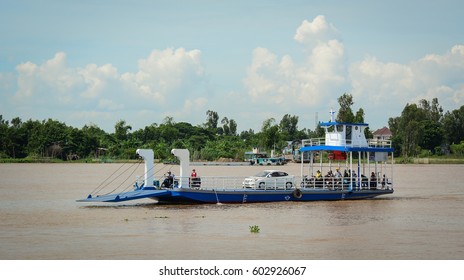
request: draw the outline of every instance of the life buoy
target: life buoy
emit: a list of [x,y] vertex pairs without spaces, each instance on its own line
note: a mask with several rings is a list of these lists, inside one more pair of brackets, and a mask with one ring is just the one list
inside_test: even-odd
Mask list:
[[298,188],[296,188],[293,192],[293,197],[299,199],[301,198],[303,194],[302,193],[300,189]]

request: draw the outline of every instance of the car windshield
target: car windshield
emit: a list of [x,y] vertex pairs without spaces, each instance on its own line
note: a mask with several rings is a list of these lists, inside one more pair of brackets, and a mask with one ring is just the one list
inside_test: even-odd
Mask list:
[[265,177],[269,174],[271,173],[268,171],[261,171],[263,172],[259,172],[259,173],[254,176],[256,177]]

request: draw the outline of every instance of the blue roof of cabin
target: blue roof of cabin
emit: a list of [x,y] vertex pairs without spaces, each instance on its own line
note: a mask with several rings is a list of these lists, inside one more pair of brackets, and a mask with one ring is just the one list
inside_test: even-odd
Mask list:
[[393,152],[394,150],[393,148],[387,147],[362,147],[340,146],[332,146],[322,145],[318,145],[316,146],[307,146],[300,148],[301,153],[302,152],[311,151],[332,151],[353,152],[358,152],[356,151],[363,152]]
[[340,122],[320,122],[319,125],[322,126],[328,126],[339,125],[356,126],[369,126],[369,124],[365,123],[356,123]]

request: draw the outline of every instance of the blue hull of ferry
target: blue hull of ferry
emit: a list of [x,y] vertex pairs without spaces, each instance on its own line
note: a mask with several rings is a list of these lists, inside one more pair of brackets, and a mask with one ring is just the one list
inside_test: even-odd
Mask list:
[[154,189],[142,189],[123,193],[97,196],[94,197],[90,196],[85,199],[77,200],[80,202],[121,202],[146,198],[154,199],[162,203],[257,203],[272,202],[295,201],[313,201],[350,200],[372,198],[381,195],[393,193],[393,190],[362,190],[350,191],[346,190],[342,191],[338,190],[302,190],[297,196],[294,190],[219,190],[203,190],[181,189],[164,189],[160,190]]
[[152,197],[161,202],[192,203],[256,203],[271,202],[294,201],[314,201],[345,200],[365,199],[375,197],[381,195],[393,193],[393,190],[369,190],[347,191],[315,190],[301,190],[301,196],[296,196],[292,190],[285,191],[245,190],[230,191],[224,190],[217,191],[211,190],[181,190],[170,190],[170,196],[156,197]]
[[103,195],[93,196],[89,195],[86,199],[76,200],[79,202],[121,202],[125,201],[141,199],[146,198],[157,198],[170,197],[171,195],[169,190],[160,190],[153,188],[147,188],[143,189],[135,190],[133,191],[120,193]]

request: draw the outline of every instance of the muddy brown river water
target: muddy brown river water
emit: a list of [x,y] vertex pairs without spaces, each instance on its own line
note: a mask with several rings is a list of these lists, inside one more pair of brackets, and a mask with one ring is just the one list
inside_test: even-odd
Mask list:
[[[289,260],[304,259],[316,260],[347,259],[361,260],[376,259],[388,260],[429,259],[464,259],[464,165],[396,165],[394,174],[395,194],[374,199],[357,201],[283,202],[279,203],[188,205],[161,205],[149,199],[119,204],[95,204],[77,203],[77,199],[84,198],[112,173],[119,168],[121,164],[0,164],[0,260],[27,259],[210,259],[285,259]],[[195,166],[199,176],[228,175],[253,175],[264,168],[257,166]],[[293,174],[300,174],[300,165],[290,164],[279,168]],[[251,233],[249,226],[258,225],[260,233]],[[176,174],[178,166],[161,166],[164,170],[171,168]],[[143,166],[137,169],[138,174],[143,174]]]

